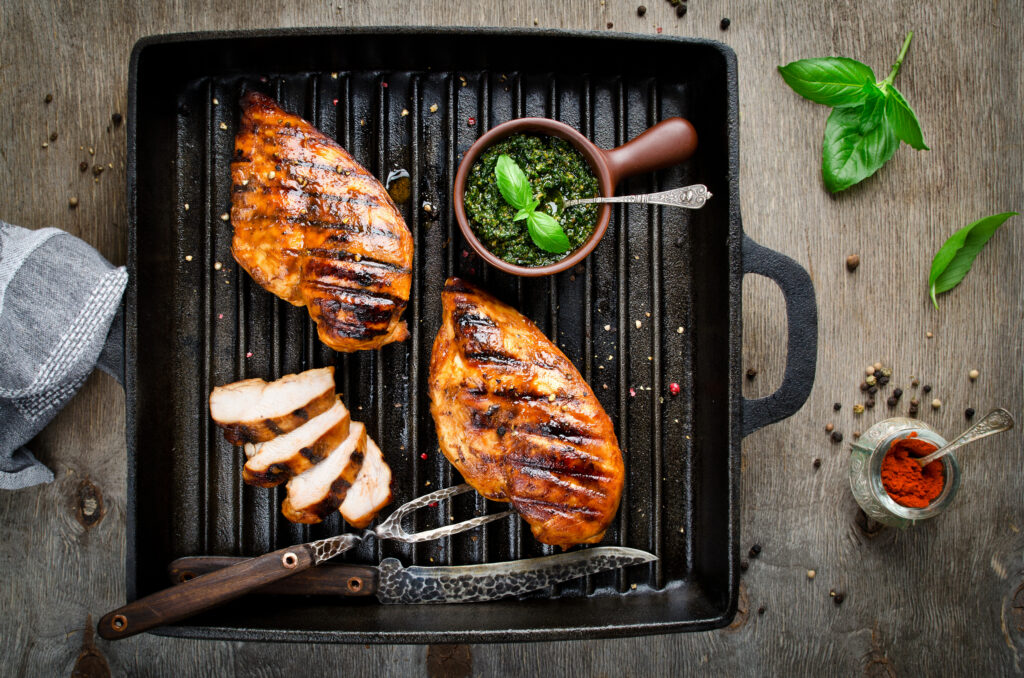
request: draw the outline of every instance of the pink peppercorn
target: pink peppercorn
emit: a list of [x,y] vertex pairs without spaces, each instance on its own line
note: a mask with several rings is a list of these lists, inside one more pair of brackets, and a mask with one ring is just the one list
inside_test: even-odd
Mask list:
[[675,396],[679,395],[681,389],[678,383],[674,382],[670,384],[669,389],[671,396]]
[[635,397],[636,396],[636,392],[634,388],[631,387],[629,390],[629,393],[631,397]]
[[425,453],[421,453],[420,457],[422,458],[420,459],[426,460],[428,457],[429,456]]
[[473,117],[469,117],[467,121],[468,126],[474,126],[476,123],[476,119]]

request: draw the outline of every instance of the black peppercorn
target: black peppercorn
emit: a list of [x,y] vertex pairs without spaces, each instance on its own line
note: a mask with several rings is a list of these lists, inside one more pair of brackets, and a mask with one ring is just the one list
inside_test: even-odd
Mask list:
[[842,604],[844,600],[845,596],[842,592],[838,592],[834,595],[833,600],[837,606]]
[[840,443],[843,439],[843,434],[838,431],[833,431],[831,434],[831,439],[833,443]]
[[840,410],[842,406],[841,403],[837,402],[833,404],[833,409],[834,411],[838,411]]
[[111,115],[112,122],[115,126],[120,125],[123,119],[123,117],[120,113],[116,112]]
[[819,469],[821,465],[821,461],[818,457],[813,460],[813,466],[815,469]]
[[642,17],[646,14],[647,10],[646,6],[642,5],[640,5],[637,9],[637,16]]
[[973,408],[967,408],[965,411],[965,418],[968,419],[972,419],[975,415],[975,409]]
[[860,390],[862,391],[866,391],[870,388],[869,387],[867,383],[862,381],[860,385]]
[[755,543],[751,547],[748,554],[750,558],[757,558],[761,552],[762,548],[759,544]]
[[44,98],[44,102],[48,104],[52,102],[53,100],[53,96],[51,93],[47,93]]
[[897,399],[901,397],[903,393],[903,391],[901,388],[898,387],[893,390],[893,396],[897,398]]
[[49,137],[51,142],[56,141],[58,137],[58,133],[56,132],[52,132]]
[[687,4],[681,4],[676,7],[676,13],[677,17],[684,17],[687,12]]
[[764,606],[760,606],[758,609],[758,614],[760,615],[764,615],[766,611],[766,609]]
[[879,379],[884,376],[881,370],[882,369],[877,369],[873,372],[873,376],[877,379]]
[[730,19],[726,18],[723,18],[720,23],[720,29],[724,31],[728,29],[731,23]]
[[913,379],[911,383],[911,385],[913,388],[917,388],[919,385],[920,384],[919,380],[915,379]]
[[873,408],[875,406],[876,402],[874,398],[869,398],[865,403],[865,407],[869,408]]
[[878,391],[878,387],[876,386],[870,386],[868,390],[869,394],[873,395],[877,393]]
[[80,162],[79,167],[80,172],[85,172],[89,169],[89,165],[87,161],[84,161]]
[[932,389],[932,387],[931,386],[926,384],[922,387],[922,391],[925,393],[929,393]]
[[757,369],[753,368],[749,368],[746,372],[746,375],[749,380],[753,380],[757,375],[758,373]]
[[745,572],[748,570],[749,566],[749,562],[745,559],[741,559],[739,565],[741,572]]
[[888,407],[892,408],[896,406],[898,401],[898,400],[895,396],[891,396],[886,400]]
[[891,378],[887,377],[883,376],[883,377],[878,378],[878,385],[882,387],[887,386]]

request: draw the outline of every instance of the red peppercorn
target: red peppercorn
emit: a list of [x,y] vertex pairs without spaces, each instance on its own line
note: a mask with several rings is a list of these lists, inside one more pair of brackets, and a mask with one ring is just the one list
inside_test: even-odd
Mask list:
[[388,83],[386,82],[382,82],[381,85],[383,88],[387,88],[388,87]]
[[333,105],[337,106],[338,104],[339,99],[335,98],[334,100],[333,98]]
[[636,392],[634,388],[631,387],[629,390],[629,393],[631,397],[635,397],[636,396]]
[[474,126],[476,123],[476,119],[473,117],[469,117],[467,121],[467,125],[470,126]]
[[428,457],[427,453],[421,453],[420,457],[422,458],[420,459],[426,460]]
[[681,389],[678,383],[674,382],[670,384],[669,389],[671,396],[675,396],[679,395]]
[[436,502],[431,502],[429,505],[429,507],[434,508],[438,506],[438,502],[434,501]]

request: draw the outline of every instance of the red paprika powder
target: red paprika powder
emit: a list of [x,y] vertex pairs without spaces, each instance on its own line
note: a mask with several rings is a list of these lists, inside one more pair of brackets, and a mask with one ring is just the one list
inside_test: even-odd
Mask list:
[[941,494],[945,482],[943,461],[939,460],[933,461],[923,468],[916,459],[927,455],[937,449],[936,445],[918,438],[915,431],[905,438],[894,441],[887,452],[881,466],[881,478],[883,486],[891,498],[901,505],[913,508],[925,508]]

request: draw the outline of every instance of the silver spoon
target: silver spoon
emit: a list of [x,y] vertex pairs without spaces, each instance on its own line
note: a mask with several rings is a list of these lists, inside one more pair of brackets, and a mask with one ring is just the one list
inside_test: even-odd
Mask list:
[[977,423],[969,428],[953,441],[924,457],[916,459],[923,467],[963,446],[980,439],[1009,430],[1014,426],[1014,419],[1006,409],[998,408],[991,411]]
[[568,200],[563,203],[563,207],[594,203],[621,203],[656,204],[695,209],[701,208],[712,195],[704,184],[697,184],[666,191],[646,194],[623,196],[602,197],[582,199]]

